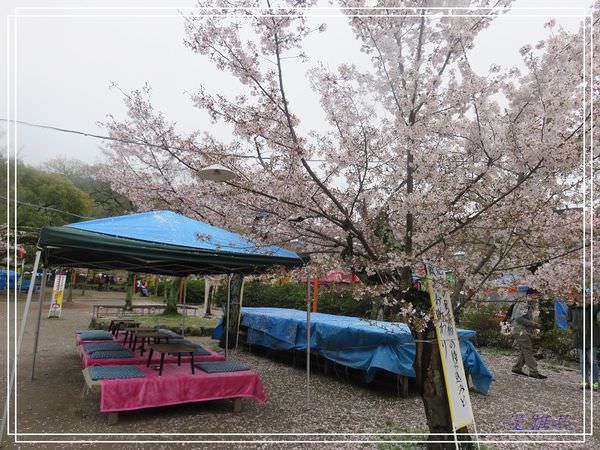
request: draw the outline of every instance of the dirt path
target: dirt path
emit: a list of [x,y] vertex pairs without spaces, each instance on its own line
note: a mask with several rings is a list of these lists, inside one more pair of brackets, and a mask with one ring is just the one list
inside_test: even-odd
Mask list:
[[[122,302],[118,294],[88,292],[85,297],[75,297],[73,303],[67,305],[60,320],[42,319],[36,379],[30,380],[34,329],[38,306],[32,306],[18,366],[17,417],[18,444],[12,436],[6,448],[116,448],[173,448],[179,446],[178,441],[187,441],[186,448],[323,448],[394,448],[390,444],[335,442],[327,444],[270,444],[251,441],[328,439],[337,441],[382,440],[386,437],[362,436],[264,436],[223,435],[223,433],[389,433],[421,432],[427,428],[420,398],[414,394],[405,399],[318,373],[312,376],[310,409],[305,406],[305,372],[300,369],[243,351],[236,352],[232,357],[251,366],[259,373],[267,391],[268,401],[263,406],[252,400],[244,400],[242,413],[233,415],[229,401],[215,401],[122,413],[118,425],[108,426],[105,417],[99,411],[99,399],[97,395],[82,396],[81,362],[74,344],[74,330],[88,327],[93,303]],[[533,436],[515,430],[512,419],[520,414],[527,418],[546,415],[553,419],[570,416],[573,431],[552,431],[556,433],[582,433],[583,395],[578,386],[578,373],[572,369],[547,367],[543,361],[540,369],[550,377],[542,382],[509,374],[513,358],[484,351],[481,353],[497,378],[487,397],[473,392],[471,396],[479,433],[521,433],[517,436],[481,436],[489,440],[543,439],[538,430]],[[539,443],[488,444],[492,448],[600,448],[600,441],[587,436],[586,443],[558,444]],[[3,391],[6,387],[6,327],[2,327],[0,339],[3,343],[0,358]],[[0,305],[0,320],[6,324],[7,304]],[[595,413],[600,409],[600,393],[593,398]],[[128,443],[84,443],[91,441],[122,440]],[[210,444],[206,441],[238,440],[238,443]],[[179,435],[181,433],[215,433],[211,436]],[[211,346],[213,342],[206,338],[191,338]],[[20,315],[25,301],[19,301],[18,307]],[[36,441],[58,441],[51,443],[22,443]],[[581,440],[582,436],[570,436],[568,440]],[[46,303],[42,311],[45,317],[48,307]],[[556,440],[561,436],[544,436]],[[48,436],[42,433],[64,433]],[[131,433],[151,433],[136,436]],[[159,433],[173,433],[167,437]],[[595,435],[600,432],[596,424]]]

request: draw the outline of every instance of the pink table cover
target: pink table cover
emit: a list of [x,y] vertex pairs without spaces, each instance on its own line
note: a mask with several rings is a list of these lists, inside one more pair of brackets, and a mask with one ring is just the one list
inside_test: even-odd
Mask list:
[[[80,347],[80,352],[82,356],[82,363],[84,368],[91,366],[103,366],[126,365],[146,365],[148,360],[148,355],[149,349],[147,349],[143,356],[136,353],[134,357],[126,358],[111,358],[95,359],[91,358],[90,354],[83,350],[83,347]],[[207,349],[212,354],[208,355],[194,355],[194,362],[225,361],[225,356]],[[177,363],[177,356],[170,355],[166,354],[164,360],[164,364],[170,364]],[[151,364],[160,364],[160,352],[154,352],[152,357]],[[189,364],[191,357],[182,355],[181,358],[181,364],[187,364],[188,369],[191,371]]]
[[186,403],[232,398],[253,397],[261,404],[266,401],[266,395],[259,376],[256,372],[250,370],[235,372],[209,374],[198,368],[192,376],[189,364],[180,366],[172,364],[166,364],[163,369],[163,375],[159,376],[157,371],[142,365],[137,367],[145,374],[144,378],[100,380],[101,388],[101,402],[100,409],[102,413],[124,411]]

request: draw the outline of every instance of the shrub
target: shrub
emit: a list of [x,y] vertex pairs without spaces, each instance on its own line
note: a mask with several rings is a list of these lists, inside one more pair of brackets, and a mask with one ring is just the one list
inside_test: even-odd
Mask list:
[[[204,304],[204,279],[196,280],[188,279],[187,281],[186,304]],[[157,289],[157,295],[160,297],[164,297],[166,289],[167,293],[174,280],[167,280],[165,281],[159,281]]]
[[548,351],[561,363],[567,360],[573,361],[577,359],[577,354],[573,347],[572,340],[572,331],[568,329],[551,328],[550,330],[544,331],[538,339],[540,348],[542,348],[545,352]]
[[477,333],[473,340],[474,343],[479,346],[494,346],[502,348],[511,348],[513,341],[512,336],[506,336],[501,333],[500,322],[498,318],[498,312],[496,308],[493,304],[476,305],[466,306],[462,313],[459,327],[476,331]]
[[[306,285],[299,283],[290,283],[277,285],[255,281],[247,281],[244,286],[244,306],[255,307],[274,307],[306,310]],[[325,313],[358,317],[371,317],[374,302],[370,300],[357,300],[352,297],[352,288],[344,286],[319,287],[318,312]],[[215,295],[215,301],[219,307],[226,302],[227,288],[220,288]]]

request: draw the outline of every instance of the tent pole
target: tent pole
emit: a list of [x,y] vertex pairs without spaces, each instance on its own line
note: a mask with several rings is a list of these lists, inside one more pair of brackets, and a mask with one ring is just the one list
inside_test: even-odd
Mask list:
[[307,278],[307,291],[306,296],[307,318],[307,329],[306,333],[307,345],[306,370],[306,402],[307,406],[310,406],[310,351],[311,347],[310,340],[311,335],[310,330],[311,303],[310,286],[310,274]]
[[47,268],[45,263],[44,266],[40,288],[38,317],[34,342],[33,356],[31,377],[32,381],[34,379],[36,359],[38,346],[39,335],[43,304],[44,294],[45,296],[47,273]]
[[[41,254],[39,249],[36,253],[32,274],[30,285],[28,290],[26,302],[22,319],[21,320],[21,324],[17,347],[16,360],[18,360],[18,356],[21,348],[26,324],[36,279],[37,271]],[[9,402],[12,392],[13,387],[16,381],[16,364],[14,364],[12,370],[10,380],[8,393],[0,426],[0,444],[4,436],[4,431],[6,426],[8,414]],[[21,284],[24,277],[22,270],[21,279]],[[15,295],[15,302],[17,301],[17,297]]]
[[229,331],[229,321],[230,311],[231,289],[231,274],[228,274],[227,296],[226,315],[226,325],[225,348],[225,356],[227,359],[228,353]]

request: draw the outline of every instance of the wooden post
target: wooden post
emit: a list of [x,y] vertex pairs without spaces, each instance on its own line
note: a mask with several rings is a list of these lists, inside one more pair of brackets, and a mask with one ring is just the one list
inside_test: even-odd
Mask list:
[[238,413],[242,411],[242,403],[241,398],[237,398],[233,399],[233,409],[234,413]]
[[312,310],[313,312],[317,312],[318,302],[318,295],[319,279],[318,275],[315,275],[314,279],[313,296],[313,301]]
[[423,344],[422,339],[424,338],[423,333],[417,333],[416,335],[418,340],[416,343],[416,359],[415,363],[416,381],[418,392],[422,393],[423,387],[422,364],[423,348]]

